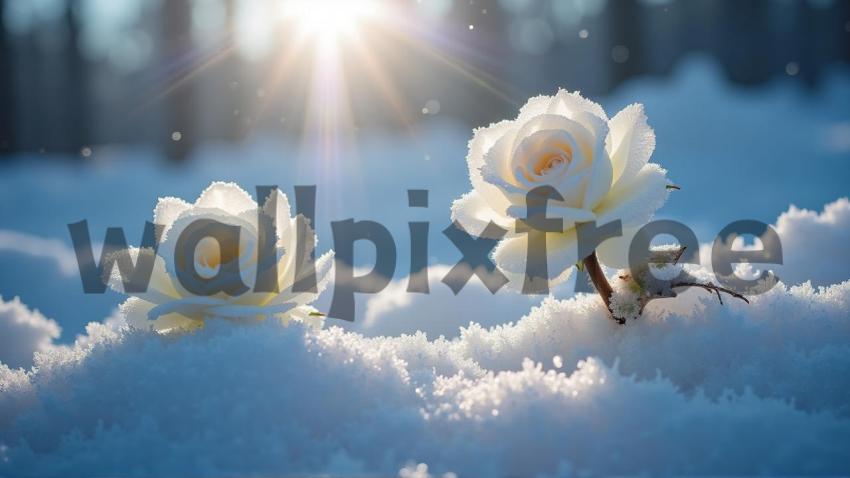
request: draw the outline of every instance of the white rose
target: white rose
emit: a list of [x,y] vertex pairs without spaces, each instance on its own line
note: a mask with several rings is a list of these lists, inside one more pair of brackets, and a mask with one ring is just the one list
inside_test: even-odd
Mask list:
[[[250,195],[235,184],[217,182],[210,185],[193,204],[172,197],[160,198],[154,211],[154,223],[165,226],[155,260],[153,272],[146,292],[128,294],[133,296],[120,306],[129,324],[137,328],[149,329],[164,332],[197,328],[208,318],[253,319],[278,318],[285,323],[293,319],[320,327],[323,320],[309,304],[314,301],[326,286],[330,277],[333,253],[328,252],[316,260],[317,292],[294,292],[296,261],[297,221],[291,215],[289,202],[285,194],[277,190],[276,215],[271,217],[272,197],[264,204],[263,213],[276,222],[276,254],[279,292],[254,292],[258,262],[258,205]],[[194,268],[203,277],[213,277],[223,262],[238,261],[242,282],[251,289],[235,297],[222,292],[209,296],[196,295],[187,290],[177,278],[175,271],[175,246],[182,231],[198,219],[211,219],[221,223],[240,227],[238,257],[221,258],[221,249],[213,238],[206,238],[200,241],[194,251]],[[110,286],[122,293],[123,288],[117,267],[113,267]],[[305,247],[305,256],[313,251]],[[307,237],[314,233],[308,228]],[[132,254],[140,254],[136,248]]]
[[454,202],[451,216],[472,233],[480,235],[489,220],[510,231],[494,250],[495,263],[513,279],[525,272],[528,234],[516,232],[516,219],[526,216],[526,193],[539,186],[553,186],[563,197],[564,201],[549,201],[547,216],[563,218],[564,232],[547,234],[547,250],[549,279],[566,280],[578,258],[576,223],[594,221],[600,226],[614,220],[621,220],[625,233],[646,223],[668,197],[666,171],[659,166],[648,162],[656,144],[653,130],[648,126],[642,105],[632,104],[610,119],[599,105],[574,93],[561,90],[554,96],[538,96],[528,101],[515,120],[507,120],[476,130],[470,143],[467,160],[473,190]]

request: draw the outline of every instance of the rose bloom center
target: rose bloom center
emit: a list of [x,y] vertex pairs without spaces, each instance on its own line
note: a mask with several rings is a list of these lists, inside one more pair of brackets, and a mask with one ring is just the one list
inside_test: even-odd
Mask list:
[[572,160],[572,151],[568,145],[559,145],[558,149],[554,151],[550,151],[543,154],[536,163],[534,169],[535,174],[539,176],[543,176],[551,173],[555,170],[571,162]]

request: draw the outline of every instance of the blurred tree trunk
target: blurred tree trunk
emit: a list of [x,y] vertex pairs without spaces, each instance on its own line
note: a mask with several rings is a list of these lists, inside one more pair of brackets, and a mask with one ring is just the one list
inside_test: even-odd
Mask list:
[[[645,8],[635,0],[619,0],[610,4],[611,12],[611,27],[609,34],[611,51],[608,60],[611,64],[609,88],[615,87],[627,79],[644,72],[646,66],[643,52],[644,32],[643,34]],[[620,50],[620,61],[613,61],[615,47]],[[622,51],[622,47],[625,47],[625,60]]]
[[5,2],[0,0],[0,158],[4,158],[7,153],[15,151],[16,147],[15,134],[15,115],[14,86],[12,66],[12,46],[4,25]]
[[80,0],[68,0],[65,17],[68,39],[66,46],[66,55],[67,81],[66,86],[67,92],[65,96],[67,102],[64,106],[64,119],[62,123],[67,130],[64,146],[73,154],[79,153],[82,148],[91,142],[89,131],[91,124],[91,104],[89,100],[89,93],[87,77],[87,66],[80,50],[80,20],[75,11]]
[[191,19],[191,0],[170,0],[162,4],[165,45],[164,50],[165,68],[171,73],[172,82],[179,85],[165,97],[168,129],[164,138],[168,158],[175,161],[183,161],[190,154],[197,139],[198,130],[195,120],[196,99],[194,86],[191,79],[184,81],[195,65],[195,59],[192,54]]

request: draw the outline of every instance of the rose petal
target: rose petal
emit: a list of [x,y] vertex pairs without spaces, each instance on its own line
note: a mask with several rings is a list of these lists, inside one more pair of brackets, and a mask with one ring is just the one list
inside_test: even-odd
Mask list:
[[292,303],[298,305],[305,305],[316,300],[321,293],[325,290],[329,283],[332,276],[334,251],[328,251],[317,259],[315,264],[316,272],[316,292],[296,292],[292,290],[295,281],[294,274],[294,270],[278,270],[281,274],[279,279],[280,283],[280,294],[271,294],[264,303],[271,305],[272,304]]
[[513,230],[513,220],[494,211],[487,202],[485,202],[477,190],[473,190],[453,202],[451,209],[451,217],[452,221],[457,221],[468,233],[476,236],[480,236],[490,221],[501,227],[510,231]]
[[536,132],[548,130],[557,131],[563,131],[569,133],[578,145],[582,154],[588,158],[592,157],[593,152],[595,145],[595,139],[591,132],[584,126],[580,123],[569,118],[559,115],[545,114],[532,118],[519,129],[516,134],[516,139],[520,141],[529,137]]
[[278,188],[274,197],[271,196],[266,199],[263,205],[263,210],[266,214],[275,219],[278,239],[284,238],[289,236],[292,216],[291,206],[287,196]]
[[618,183],[604,199],[595,211],[598,216],[599,226],[617,219],[621,220],[624,228],[641,226],[650,220],[652,216],[665,202],[668,195],[666,174],[665,170],[656,164],[650,163],[642,168],[630,183]]
[[[560,218],[564,220],[564,229],[566,230],[572,227],[573,224],[579,222],[587,222],[596,220],[596,215],[591,211],[579,208],[568,207],[559,205],[559,202],[554,201],[550,201],[547,207],[547,212],[546,216],[550,218]],[[511,218],[518,219],[523,219],[527,217],[527,207],[524,205],[511,206],[508,210],[508,214]]]
[[[520,170],[536,176],[533,172],[535,166],[534,161],[540,158],[541,154],[552,153],[563,153],[566,145],[571,154],[570,165],[585,161],[585,149],[577,141],[570,130],[564,129],[544,129],[536,132],[518,141],[513,152],[511,164],[515,176],[517,176],[516,171]],[[525,178],[520,174],[515,183],[520,184]]]
[[[486,163],[486,158],[489,154],[491,161],[495,164],[506,164],[508,155],[511,148],[515,132],[510,121],[504,121],[485,128],[480,128],[475,130],[473,138],[469,144],[469,152],[467,158],[471,185],[494,210],[503,212],[510,203],[499,189],[485,180],[482,175],[482,169]],[[504,151],[500,150],[491,152],[499,141],[505,146]],[[496,160],[500,156],[503,160]]]
[[[607,126],[597,123],[597,142],[594,150],[590,176],[582,205],[586,209],[592,209],[596,207],[602,199],[611,189],[613,182],[613,165],[605,149],[605,139],[607,131]],[[594,122],[591,118],[586,118],[591,122]]]
[[613,169],[613,179],[614,183],[631,180],[647,163],[655,148],[655,133],[648,124],[643,105],[639,104],[632,104],[620,111],[609,123],[610,129],[606,144],[606,148],[611,158]]
[[217,208],[232,214],[238,214],[244,211],[257,208],[257,204],[252,197],[235,183],[214,182],[205,190],[204,190],[194,205],[195,207],[206,208]]
[[154,304],[138,298],[132,297],[120,305],[119,310],[124,317],[128,325],[133,328],[146,331],[153,331],[163,333],[179,330],[190,330],[202,326],[203,322],[198,320],[193,320],[179,314],[169,314],[152,321],[148,319],[148,314],[150,310],[154,308]]
[[[248,247],[243,249],[243,253],[250,252],[255,260],[256,250],[255,246],[258,232],[256,226],[256,211],[246,210],[241,213],[229,213],[221,209],[212,209],[195,206],[180,216],[172,226],[173,233],[168,235],[159,246],[158,253],[163,259],[169,272],[173,274],[175,265],[175,248],[181,233],[191,224],[200,219],[214,220],[225,224],[238,226],[240,230],[240,242],[244,242]],[[172,282],[181,296],[190,294],[183,289],[177,280]]]
[[550,102],[546,113],[566,116],[573,119],[577,113],[585,112],[590,113],[606,122],[608,121],[607,115],[602,107],[598,104],[586,98],[582,97],[578,91],[571,92],[561,89]]
[[480,168],[485,164],[485,156],[497,141],[510,132],[513,128],[513,122],[507,120],[495,123],[487,127],[476,128],[473,133],[473,137],[469,142],[467,160],[469,172],[473,187],[477,187],[481,180],[479,173]]
[[207,310],[214,306],[223,305],[227,303],[224,299],[210,296],[189,296],[180,299],[171,301],[157,305],[148,311],[148,320],[155,320],[163,316],[176,313],[192,319],[201,319],[205,317]]
[[[484,155],[482,166],[478,169],[482,173],[481,177],[485,183],[491,183],[483,172],[487,169],[504,180],[510,181],[512,177],[511,173],[513,165],[512,161],[515,144],[517,130],[511,129],[498,139]],[[513,182],[514,186],[517,183]]]
[[[574,266],[578,260],[577,255],[577,245],[575,229],[571,229],[563,234],[547,234],[546,254],[547,258],[547,274],[550,281],[563,276],[564,272]],[[522,234],[515,237],[505,239],[499,242],[494,251],[493,256],[497,266],[507,274],[513,283],[520,275],[523,281],[526,273],[526,269],[528,249],[528,234]]]
[[[334,258],[335,254],[333,251],[329,251],[319,257],[319,258],[316,262],[317,288],[316,296],[322,293],[328,286],[333,275]],[[302,302],[302,304],[306,304],[306,302]]]
[[623,228],[622,236],[606,239],[595,249],[600,262],[606,266],[615,269],[624,269],[629,268],[629,248],[634,237],[641,227]]
[[183,200],[175,197],[164,197],[158,199],[157,204],[154,210],[153,223],[164,226],[164,235],[170,227],[180,215],[192,207],[190,204]]
[[[111,289],[119,293],[124,294],[131,295],[153,303],[159,303],[175,299],[180,297],[179,292],[175,288],[167,269],[164,259],[158,255],[154,255],[154,266],[145,292],[131,293],[124,292],[123,280],[119,269],[116,263],[111,269],[107,284]],[[138,263],[139,254],[144,254],[153,255],[152,249],[142,249],[135,247],[129,247],[128,252],[134,264]]]
[[522,123],[534,117],[547,113],[547,111],[554,98],[553,96],[541,95],[529,99],[521,108],[515,122],[518,123]]

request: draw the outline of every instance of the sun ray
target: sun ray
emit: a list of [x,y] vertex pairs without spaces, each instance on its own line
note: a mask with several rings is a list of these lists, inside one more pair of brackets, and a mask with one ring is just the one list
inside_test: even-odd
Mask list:
[[361,63],[370,79],[375,82],[378,91],[384,98],[394,111],[398,119],[409,135],[415,137],[415,133],[413,130],[414,120],[410,114],[410,108],[405,108],[405,102],[401,93],[393,81],[392,77],[375,57],[370,52],[362,42],[354,41],[350,45],[354,47],[354,51]]
[[[419,144],[416,111],[400,87],[397,69],[406,65],[393,65],[393,53],[410,52],[449,69],[482,90],[511,105],[516,105],[521,92],[468,61],[471,56],[478,65],[497,64],[497,60],[469,47],[462,36],[453,35],[451,30],[426,28],[410,13],[392,2],[375,0],[274,0],[278,3],[262,21],[273,22],[278,45],[267,72],[260,79],[257,98],[249,105],[244,105],[251,120],[241,133],[248,134],[260,125],[270,106],[280,98],[282,85],[304,85],[304,109],[301,120],[302,146],[315,149],[324,165],[342,159],[343,145],[355,138],[357,129],[357,109],[351,101],[351,87],[372,89],[381,103],[387,105],[397,123],[414,143]],[[216,44],[201,51],[193,50],[174,60],[163,73],[153,100],[162,100],[235,52],[239,46],[235,32],[230,31]],[[299,102],[299,97],[285,98],[289,102]],[[367,79],[367,83],[357,82],[358,78]],[[354,160],[349,152],[347,160]]]
[[[293,67],[300,60],[306,56],[307,49],[305,48],[306,38],[302,35],[297,35],[288,45],[279,56],[270,73],[263,83],[262,90],[268,92],[275,92],[286,79],[296,76],[297,71]],[[258,121],[252,124],[258,124],[259,120],[263,117],[274,94],[270,94],[265,101],[258,102],[252,116],[258,120]]]
[[235,44],[232,35],[228,35],[214,47],[208,48],[199,54],[197,50],[186,53],[173,62],[165,71],[159,73],[160,78],[154,82],[152,89],[154,93],[142,96],[147,100],[138,103],[128,113],[128,117],[132,118],[146,109],[155,102],[163,100],[210,68],[232,55],[235,49]]
[[515,99],[522,96],[518,92],[513,94],[507,91],[514,89],[497,78],[448,52],[446,48],[438,48],[430,45],[437,42],[437,38],[442,45],[447,43],[455,47],[461,46],[450,41],[450,37],[446,35],[436,37],[431,33],[427,33],[411,22],[405,22],[405,29],[395,29],[404,33],[396,35],[396,39],[438,61],[458,73],[462,76],[500,99],[513,106],[519,106],[521,102]]

